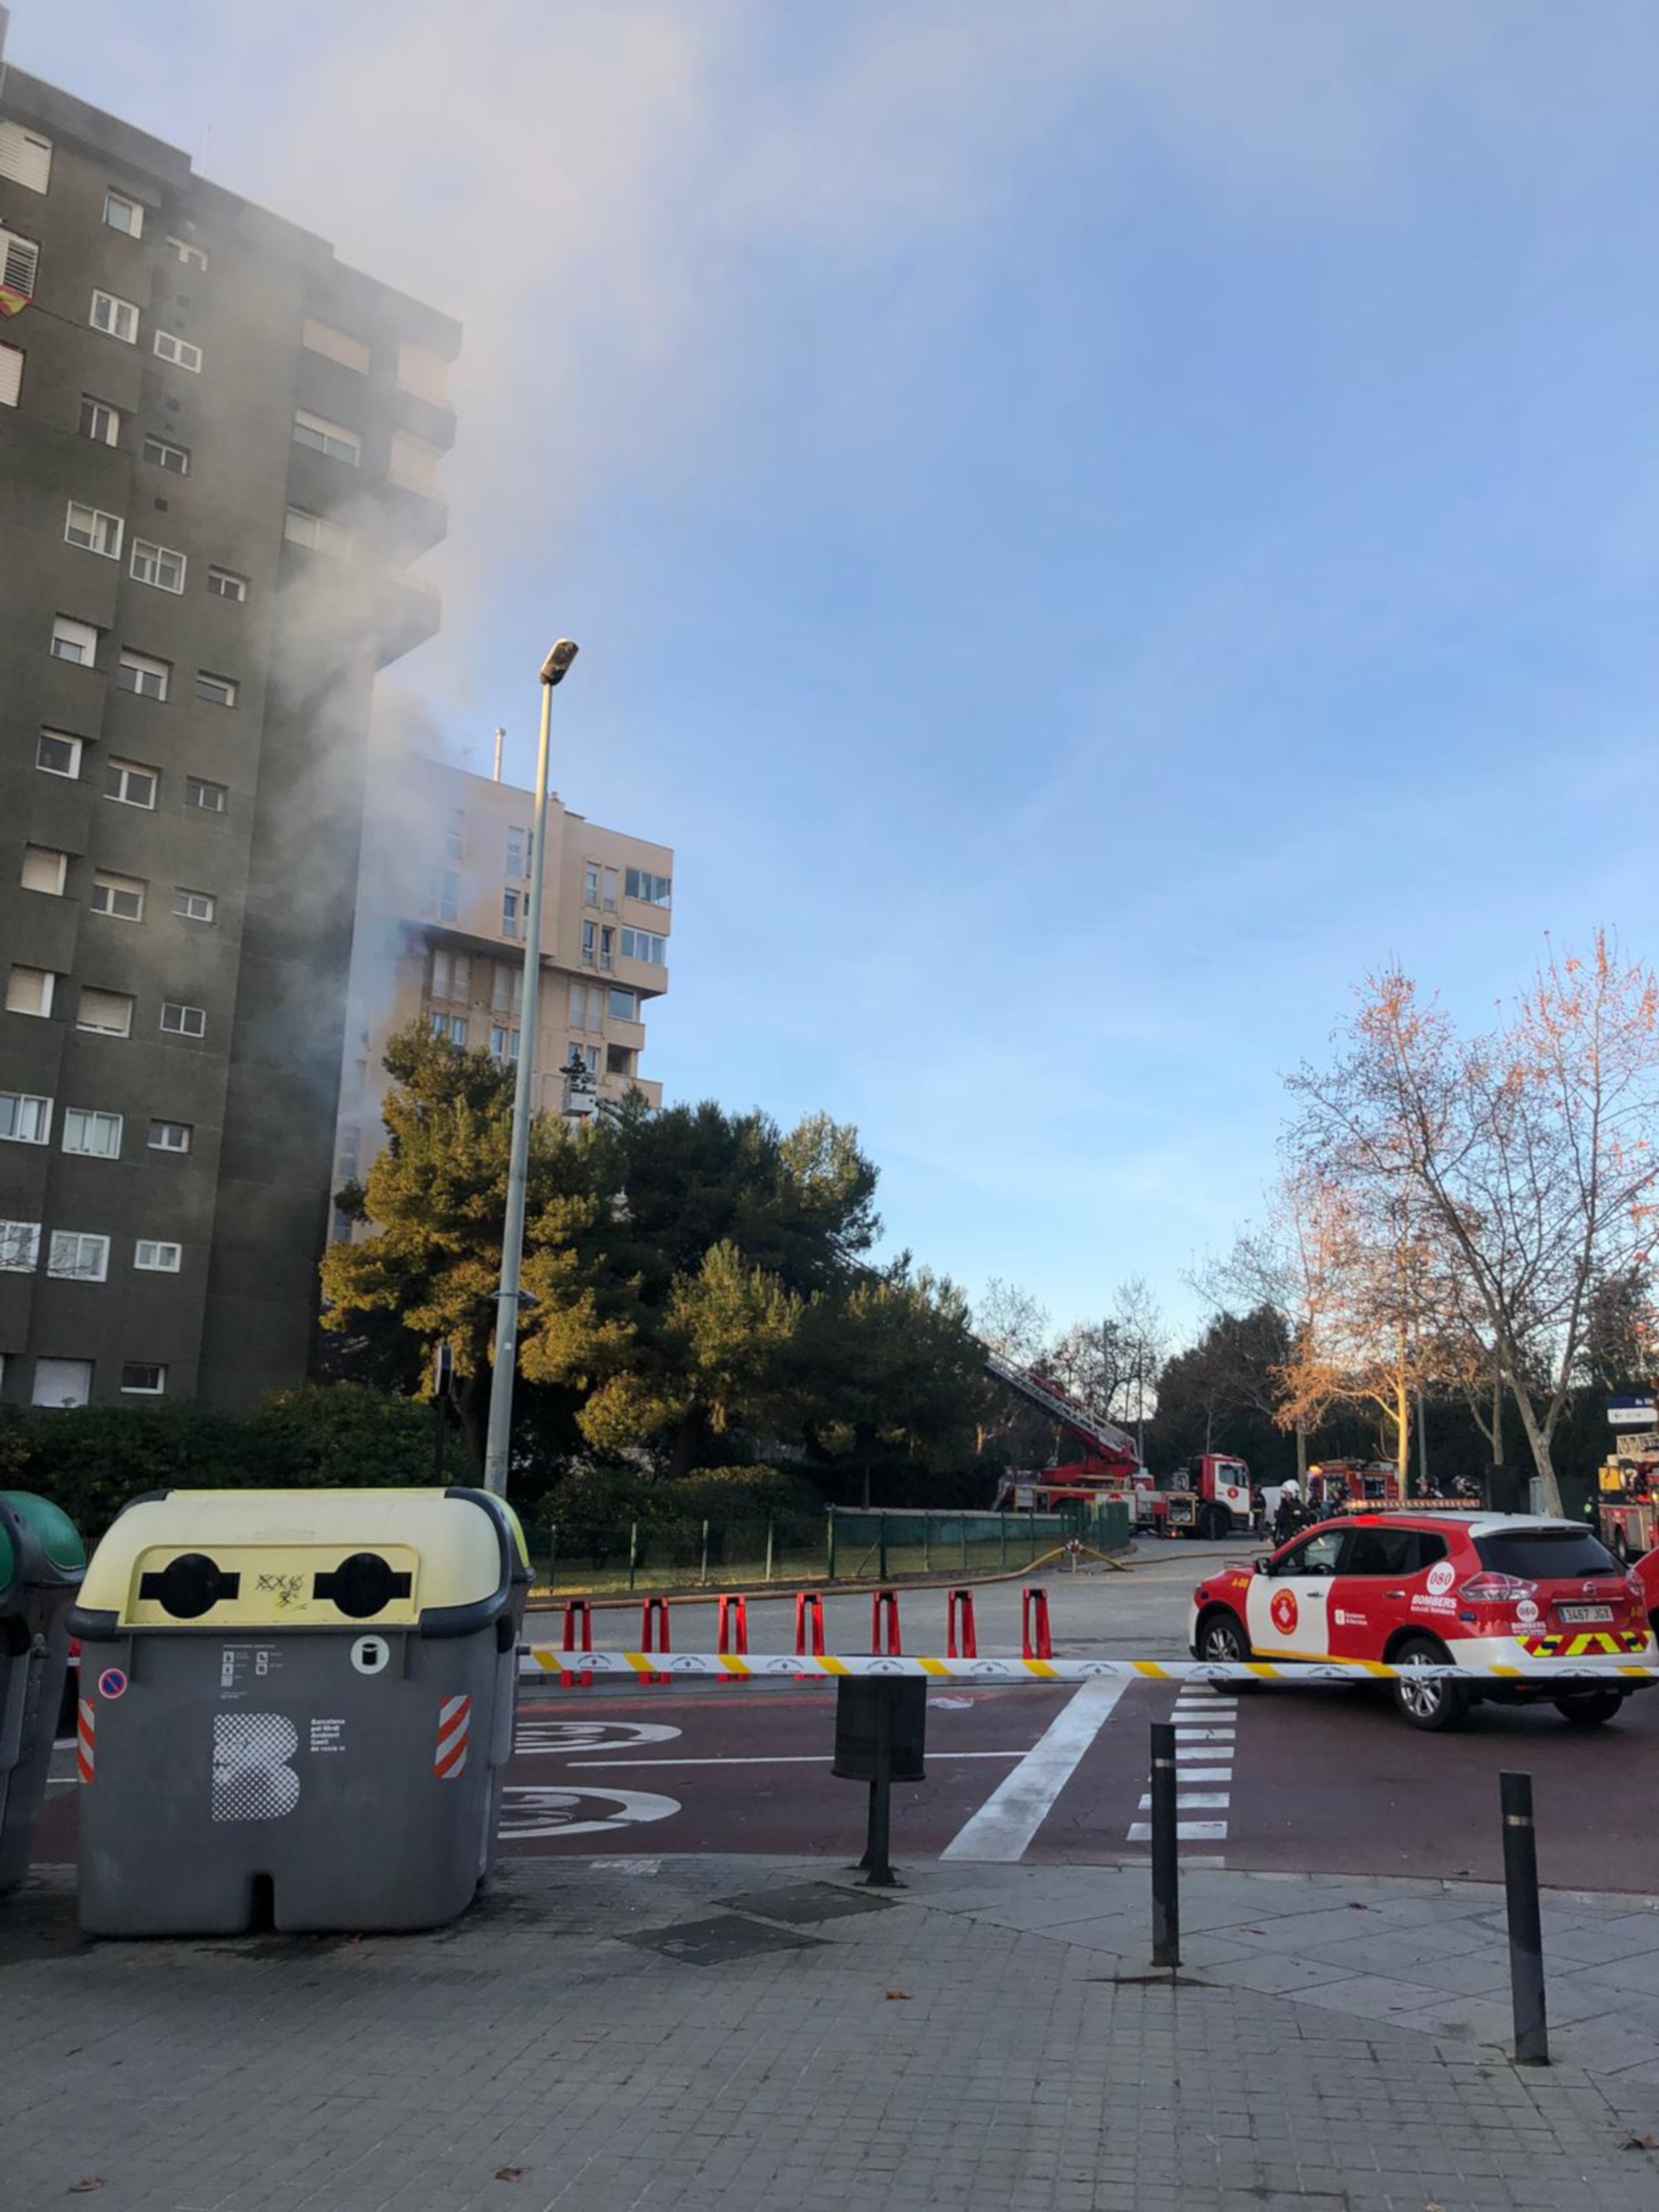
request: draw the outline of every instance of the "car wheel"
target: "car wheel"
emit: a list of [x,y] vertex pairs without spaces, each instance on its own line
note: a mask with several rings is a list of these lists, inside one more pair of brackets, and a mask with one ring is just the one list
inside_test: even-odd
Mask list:
[[1203,1662],[1213,1665],[1243,1665],[1251,1662],[1253,1655],[1245,1628],[1235,1614],[1224,1609],[1211,1613],[1200,1621],[1197,1637],[1197,1656]]
[[1391,1684],[1395,1711],[1411,1726],[1427,1732],[1443,1732],[1460,1727],[1467,1717],[1470,1703],[1465,1685],[1443,1680],[1410,1680],[1410,1671],[1420,1668],[1449,1663],[1449,1653],[1437,1640],[1425,1637],[1410,1638],[1394,1656],[1393,1663],[1407,1672]]
[[1589,1728],[1603,1725],[1616,1717],[1625,1700],[1625,1693],[1614,1689],[1599,1689],[1560,1697],[1554,1700],[1556,1709],[1568,1723],[1577,1727]]
[[1212,1504],[1205,1508],[1200,1518],[1198,1534],[1205,1541],[1219,1541],[1231,1533],[1231,1517],[1226,1509]]

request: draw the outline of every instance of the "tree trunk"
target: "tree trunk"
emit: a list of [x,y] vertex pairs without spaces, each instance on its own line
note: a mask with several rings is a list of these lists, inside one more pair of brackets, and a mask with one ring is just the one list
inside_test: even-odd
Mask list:
[[1546,1513],[1560,1518],[1564,1513],[1559,1483],[1553,1465],[1552,1437],[1539,1423],[1528,1395],[1517,1382],[1511,1370],[1509,1379],[1510,1389],[1532,1454],[1536,1474],[1541,1482],[1543,1510]]
[[1298,1483],[1305,1497],[1308,1463],[1307,1450],[1307,1430],[1304,1423],[1297,1421],[1295,1426],[1295,1434],[1297,1461],[1297,1476]]
[[492,1370],[482,1365],[460,1378],[454,1401],[464,1443],[476,1469],[482,1473],[485,1460],[488,1419]]
[[1491,1436],[1493,1465],[1504,1463],[1504,1382],[1501,1360],[1495,1357],[1493,1364]]
[[670,1480],[678,1480],[690,1474],[694,1464],[697,1449],[707,1431],[707,1416],[702,1408],[695,1407],[682,1419],[675,1431],[666,1472]]

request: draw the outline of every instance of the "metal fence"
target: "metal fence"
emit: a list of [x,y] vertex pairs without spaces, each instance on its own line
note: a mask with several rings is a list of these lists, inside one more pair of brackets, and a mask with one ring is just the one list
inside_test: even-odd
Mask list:
[[1116,1505],[1097,1514],[923,1510],[830,1508],[823,1515],[726,1521],[664,1519],[603,1528],[556,1522],[526,1529],[537,1587],[543,1591],[575,1593],[879,1581],[957,1573],[985,1575],[1027,1566],[1076,1537],[1094,1549],[1112,1550],[1128,1541],[1127,1513]]

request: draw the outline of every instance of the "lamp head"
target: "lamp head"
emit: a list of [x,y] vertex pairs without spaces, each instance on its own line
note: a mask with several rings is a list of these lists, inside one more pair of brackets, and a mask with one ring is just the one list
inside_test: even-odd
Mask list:
[[560,683],[577,656],[580,648],[575,642],[566,638],[556,641],[541,668],[541,681],[550,688]]

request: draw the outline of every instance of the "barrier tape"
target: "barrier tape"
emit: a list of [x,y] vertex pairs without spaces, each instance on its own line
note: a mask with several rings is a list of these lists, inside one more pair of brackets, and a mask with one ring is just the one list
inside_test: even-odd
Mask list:
[[1425,1665],[1403,1668],[1379,1662],[1340,1660],[1216,1663],[1199,1661],[909,1657],[893,1656],[758,1655],[599,1651],[572,1655],[539,1645],[520,1648],[521,1675],[672,1676],[808,1680],[866,1676],[916,1677],[983,1684],[1083,1681],[1121,1678],[1227,1684],[1255,1681],[1352,1682],[1358,1680],[1528,1680],[1578,1685],[1590,1680],[1659,1683],[1659,1664],[1547,1659],[1510,1666]]

